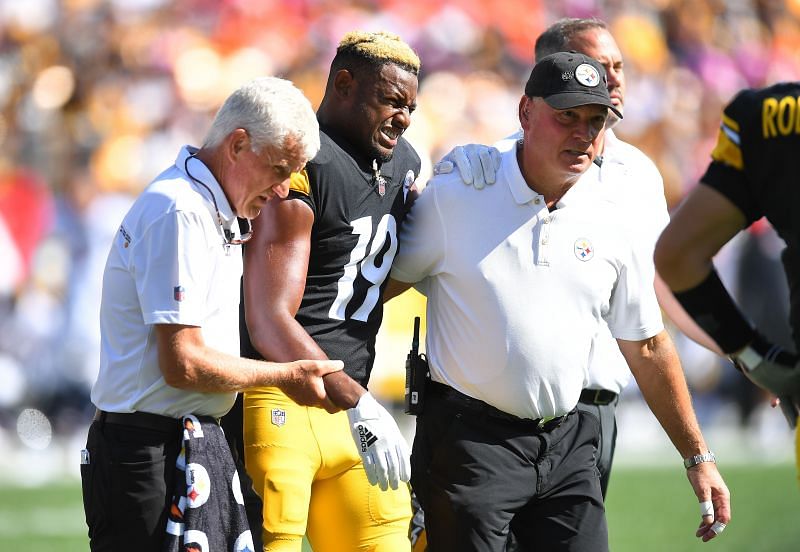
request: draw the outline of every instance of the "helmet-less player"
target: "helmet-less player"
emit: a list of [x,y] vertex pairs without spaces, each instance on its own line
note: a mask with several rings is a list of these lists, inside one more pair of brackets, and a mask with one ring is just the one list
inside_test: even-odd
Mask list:
[[392,551],[409,547],[407,532],[410,518],[409,475],[407,444],[390,415],[366,390],[375,355],[375,340],[382,316],[382,290],[397,247],[396,231],[406,212],[405,198],[420,169],[420,159],[403,137],[416,103],[419,57],[396,36],[383,33],[350,33],[342,40],[332,63],[325,94],[317,114],[321,130],[321,150],[302,173],[292,177],[290,198],[270,206],[268,216],[256,220],[255,235],[245,252],[244,305],[249,341],[242,344],[245,355],[273,359],[290,358],[300,351],[312,358],[343,358],[346,367],[341,377],[324,380],[332,402],[347,412],[332,413],[297,406],[276,387],[247,391],[244,401],[246,466],[264,503],[264,546],[271,550],[300,550],[302,535],[307,532],[315,552],[364,549]]
[[792,160],[800,148],[800,82],[784,82],[766,88],[741,91],[724,110],[717,144],[711,154],[712,160],[699,184],[682,203],[658,241],[655,257],[657,268],[687,311],[753,383],[781,397],[791,424],[796,426],[797,406],[800,402],[800,368],[797,357],[768,342],[744,317],[722,284],[713,266],[712,259],[719,249],[740,231],[764,215],[786,244],[782,258],[790,289],[790,322],[796,349],[800,350],[800,189]]

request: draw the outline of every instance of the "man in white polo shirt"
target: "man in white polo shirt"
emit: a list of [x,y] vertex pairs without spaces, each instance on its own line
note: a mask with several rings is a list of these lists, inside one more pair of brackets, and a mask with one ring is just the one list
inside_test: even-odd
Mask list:
[[[605,191],[606,197],[626,210],[625,215],[633,232],[640,236],[640,243],[647,248],[643,254],[650,260],[657,239],[669,220],[662,179],[655,164],[640,150],[618,138],[612,129],[620,120],[611,113],[593,164],[582,178]],[[578,407],[596,415],[601,421],[600,441],[596,461],[600,473],[603,496],[606,496],[615,451],[617,430],[616,411],[620,392],[630,383],[631,373],[607,327],[603,327],[595,339],[587,383],[581,394]],[[560,51],[577,51],[598,60],[607,71],[609,96],[618,110],[623,113],[626,83],[622,53],[604,21],[594,18],[563,18],[550,25],[536,40],[535,49],[536,60]],[[500,153],[511,149],[522,134],[521,130],[491,147],[476,144],[457,147],[433,168],[435,173],[449,172],[457,168],[464,181],[479,189],[494,182]],[[665,285],[655,275],[652,262],[648,262],[642,269],[652,271],[656,280],[656,293],[661,306],[686,334],[709,347],[711,340],[697,333],[696,329],[687,325],[688,319]],[[674,347],[668,331],[664,330],[656,337],[667,347]]]
[[[658,236],[669,221],[661,176],[653,162],[637,148],[619,139],[611,128],[620,120],[610,113],[594,164],[582,178],[605,191],[608,199],[621,206],[633,232],[640,237],[640,243],[647,248],[643,254],[649,259]],[[617,433],[616,412],[620,392],[630,383],[631,373],[608,327],[603,327],[594,341],[586,386],[581,394],[578,407],[597,416],[600,421],[600,439],[596,458],[603,496],[606,496],[614,457]],[[536,39],[535,54],[537,59],[561,51],[577,51],[599,60],[607,71],[609,96],[621,113],[624,107],[626,83],[622,53],[604,21],[594,18],[562,18],[551,25]],[[479,189],[494,182],[500,153],[512,148],[522,134],[522,130],[494,144],[493,148],[480,145],[458,146],[435,166],[434,173],[449,172],[457,168],[463,180]],[[686,334],[708,347],[711,341],[687,324],[688,319],[660,279],[656,278],[656,292],[660,305]],[[656,338],[665,347],[673,347],[669,333],[664,329]],[[647,262],[642,269],[654,271],[652,262]]]
[[[524,137],[502,157],[496,185],[481,191],[464,188],[458,175],[436,176],[416,203],[400,236],[399,253],[393,266],[390,296],[419,281],[428,296],[427,351],[431,374],[424,414],[418,418],[412,458],[412,484],[426,514],[427,543],[435,550],[503,550],[511,526],[522,549],[601,551],[608,549],[603,500],[594,459],[599,423],[595,416],[574,409],[586,380],[592,341],[604,319],[634,372],[646,372],[647,388],[656,380],[676,391],[668,397],[659,396],[652,407],[683,456],[700,455],[707,451],[692,411],[677,357],[664,356],[653,339],[663,328],[650,274],[615,205],[577,181],[593,162],[609,108],[620,116],[609,96],[603,66],[582,54],[561,52],[544,58],[532,70],[518,109]],[[704,462],[689,476],[699,498],[714,501],[720,522],[729,521],[728,492],[713,463]]]
[[[300,170],[319,148],[319,130],[311,104],[289,81],[268,77],[252,81],[234,92],[219,110],[202,148],[182,147],[175,162],[144,190],[123,220],[111,249],[104,273],[101,312],[101,366],[90,396],[97,409],[80,462],[85,510],[92,551],[162,550],[191,542],[226,550],[233,538],[252,547],[231,454],[216,420],[230,409],[237,391],[257,386],[278,386],[301,405],[329,406],[321,376],[342,368],[340,361],[303,361],[272,363],[239,358],[238,306],[242,261],[240,244],[249,238],[237,226],[237,217],[256,218],[266,201],[287,195],[290,173]],[[193,485],[188,493],[171,504],[176,489],[182,489],[175,468],[179,454],[187,470],[195,470],[182,486]],[[213,507],[212,515],[197,513]],[[194,462],[209,463],[199,470]]]

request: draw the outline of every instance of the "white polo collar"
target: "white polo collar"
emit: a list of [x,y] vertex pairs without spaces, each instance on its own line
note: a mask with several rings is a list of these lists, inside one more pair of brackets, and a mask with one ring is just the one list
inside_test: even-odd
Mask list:
[[[516,203],[520,205],[524,205],[533,202],[535,203],[537,197],[541,199],[541,203],[544,207],[544,196],[531,189],[527,184],[521,172],[516,154],[517,148],[516,144],[510,150],[503,153],[498,178],[505,180],[508,184],[509,189]],[[556,204],[556,208],[564,208],[577,194],[570,193],[580,184],[580,180],[568,190]],[[592,165],[589,170],[597,167]]]
[[618,144],[620,141],[611,128],[605,130],[603,150],[603,162],[607,161],[618,162],[615,154],[619,151]]
[[[207,199],[212,215],[216,216],[214,209],[214,203],[208,195],[209,189],[213,195],[224,227],[230,229],[235,221],[236,216],[222,188],[208,168],[200,159],[193,156],[200,150],[194,146],[186,145],[181,148],[176,159],[175,164],[179,171],[185,175],[187,180],[194,186],[203,197]],[[187,165],[192,177],[198,180],[207,186],[208,190],[194,182],[186,172]]]

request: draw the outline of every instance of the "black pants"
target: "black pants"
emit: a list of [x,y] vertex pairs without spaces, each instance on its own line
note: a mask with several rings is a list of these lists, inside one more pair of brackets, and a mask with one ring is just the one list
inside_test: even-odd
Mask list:
[[119,425],[97,420],[90,426],[86,447],[89,452],[89,463],[81,465],[82,492],[91,550],[95,552],[122,552],[161,551],[166,536],[165,530],[168,512],[175,487],[175,464],[181,449],[182,431],[179,420],[175,420],[174,430],[167,431]]
[[516,423],[484,415],[436,396],[428,396],[424,415],[418,417],[412,457],[412,484],[424,510],[428,547],[431,552],[458,551],[503,551],[510,527],[515,533],[519,551],[605,552],[609,549],[604,507],[595,460],[598,430],[598,418],[579,411],[571,412],[560,425],[541,430],[528,423]]
[[617,436],[617,424],[615,415],[618,402],[618,397],[608,404],[590,404],[582,401],[578,403],[577,408],[593,415],[599,420],[600,425],[600,429],[597,459],[597,465],[600,475],[601,490],[604,500],[606,498],[614,456]]

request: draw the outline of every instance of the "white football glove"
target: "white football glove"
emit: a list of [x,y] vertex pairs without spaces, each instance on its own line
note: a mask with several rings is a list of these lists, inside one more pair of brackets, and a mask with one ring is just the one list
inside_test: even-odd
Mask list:
[[435,175],[452,173],[454,166],[458,170],[460,177],[465,184],[471,184],[476,189],[480,190],[487,184],[494,184],[496,180],[496,175],[501,163],[501,154],[496,148],[479,144],[470,144],[462,146],[457,146],[447,154],[434,167],[433,171]]
[[347,410],[352,435],[361,458],[370,484],[379,486],[384,492],[390,485],[393,490],[398,488],[400,481],[408,482],[410,478],[410,455],[407,443],[390,413],[367,391],[360,399],[355,407]]

